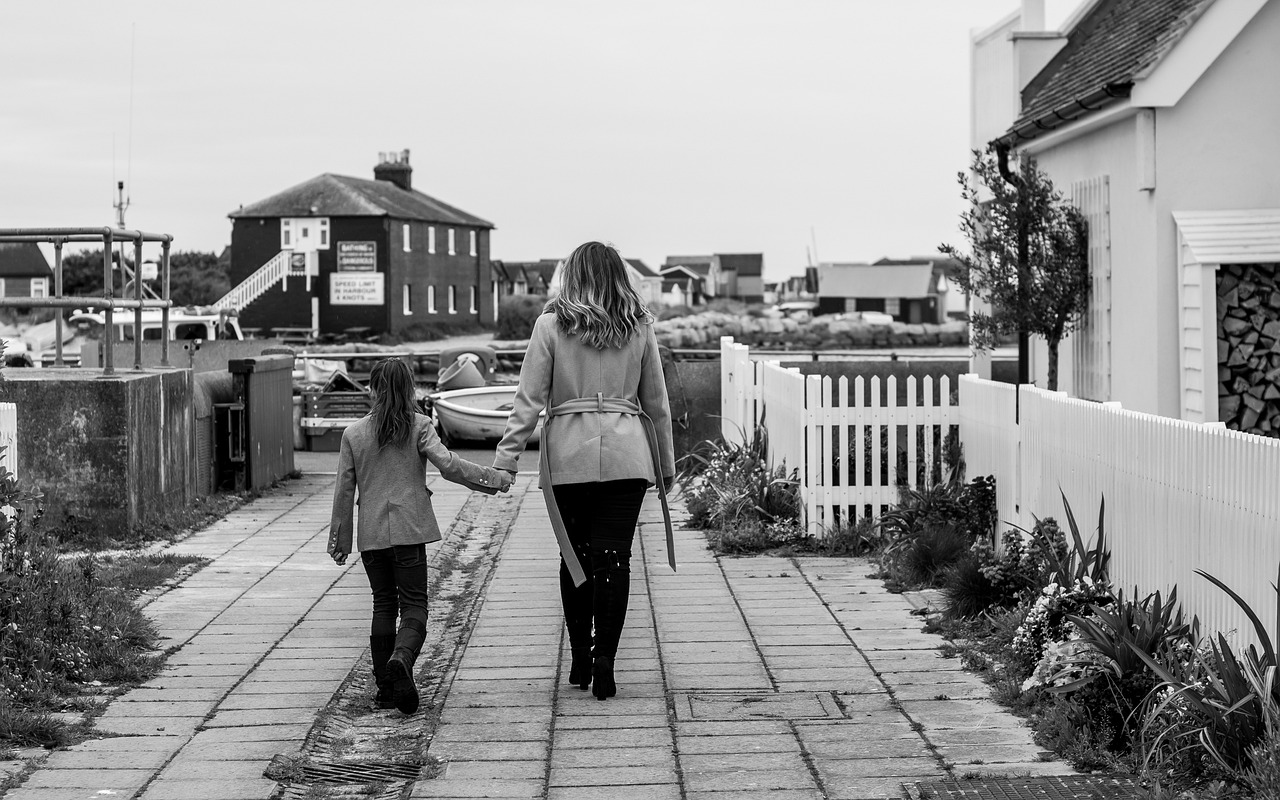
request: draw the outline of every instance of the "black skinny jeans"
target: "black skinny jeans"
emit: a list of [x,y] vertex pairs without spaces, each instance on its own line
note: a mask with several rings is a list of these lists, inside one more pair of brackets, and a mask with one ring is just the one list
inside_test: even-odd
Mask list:
[[397,636],[397,616],[405,620],[416,620],[424,630],[428,615],[428,575],[425,544],[397,545],[388,548],[361,552],[361,557],[373,596],[373,613],[370,636]]
[[[626,616],[629,591],[629,562],[639,514],[648,483],[644,478],[622,480],[554,485],[554,494],[570,540],[588,579],[582,586],[575,587],[562,558],[560,566],[560,582],[566,622],[572,649],[582,651],[591,646],[593,657],[615,657]],[[593,642],[592,629],[593,617],[595,630]]]

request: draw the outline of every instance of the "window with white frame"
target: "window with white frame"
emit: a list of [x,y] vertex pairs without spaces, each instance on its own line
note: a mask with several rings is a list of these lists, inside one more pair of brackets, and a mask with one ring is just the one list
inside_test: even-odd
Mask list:
[[281,222],[281,241],[282,249],[290,248],[292,245],[292,220],[284,218]]
[[34,298],[44,298],[48,296],[48,278],[33,278],[31,282],[30,296]]
[[408,316],[413,314],[412,306],[411,289],[410,284],[403,284],[403,296],[402,300],[403,306],[403,314]]
[[404,223],[402,227],[402,244],[404,252],[411,252],[411,227],[409,223]]
[[473,256],[477,255],[477,231],[471,230],[469,233],[469,254]]
[[455,229],[450,228],[447,233],[448,255],[456,255],[455,236]]
[[470,308],[469,313],[474,314],[478,312],[477,304],[478,288],[474,285],[469,287],[469,292]]
[[319,240],[321,249],[327,249],[329,246],[329,221],[327,218],[319,219]]
[[435,294],[435,286],[430,284],[427,288],[427,312],[433,314],[437,313]]
[[435,226],[428,226],[427,231],[427,253],[432,254],[436,253],[435,230]]
[[453,314],[457,314],[456,301],[456,287],[453,285],[449,285],[447,290],[448,306],[448,313]]

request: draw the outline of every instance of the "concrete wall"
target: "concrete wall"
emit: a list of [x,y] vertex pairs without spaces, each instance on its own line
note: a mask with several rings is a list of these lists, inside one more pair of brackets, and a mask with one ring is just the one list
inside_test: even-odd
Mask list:
[[[214,340],[201,342],[197,349],[191,341],[170,341],[170,366],[185,369],[193,369],[196,373],[226,371],[229,360],[262,356],[267,349],[278,349],[284,346],[279,341],[272,339],[251,339],[243,341],[233,340]],[[113,347],[114,368],[120,372],[132,371],[134,360],[134,343],[116,343]],[[100,342],[87,341],[81,351],[82,367],[95,369],[100,368],[102,359]],[[144,341],[142,351],[144,368],[157,368],[161,359],[161,342]]]
[[143,373],[123,373],[104,379],[98,370],[72,370],[10,370],[0,382],[0,400],[18,405],[18,464],[24,482],[43,493],[50,524],[57,525],[70,513],[83,530],[120,537],[144,522],[162,518],[167,511],[184,507],[195,498],[196,486],[192,444],[192,374],[184,370]]

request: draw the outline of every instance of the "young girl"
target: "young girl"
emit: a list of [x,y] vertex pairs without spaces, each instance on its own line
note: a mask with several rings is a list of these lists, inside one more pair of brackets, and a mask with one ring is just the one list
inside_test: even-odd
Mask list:
[[377,690],[375,706],[413,714],[420,701],[413,677],[413,666],[423,643],[427,614],[427,564],[424,544],[441,540],[424,474],[426,460],[435,465],[444,478],[490,494],[510,489],[512,477],[465,460],[443,447],[428,417],[415,412],[414,381],[406,363],[390,357],[375,363],[368,383],[375,404],[371,413],[345,429],[342,438],[327,552],[341,566],[352,551],[354,504],[361,506],[355,540],[374,597],[370,647]]
[[521,371],[519,386],[505,434],[497,449],[494,466],[512,473],[543,408],[547,416],[541,441],[541,483],[561,551],[560,586],[572,657],[569,682],[585,690],[591,683],[594,696],[601,701],[617,693],[613,667],[628,606],[630,556],[640,509],[647,487],[657,484],[666,522],[669,561],[674,569],[665,494],[675,474],[669,404],[652,318],[630,281],[625,264],[615,249],[594,241],[579,246],[561,266],[561,289],[536,322]]

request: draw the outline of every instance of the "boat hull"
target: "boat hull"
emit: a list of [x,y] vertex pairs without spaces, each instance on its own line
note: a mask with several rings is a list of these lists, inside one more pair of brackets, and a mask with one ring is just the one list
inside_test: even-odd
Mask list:
[[[497,385],[446,391],[431,395],[434,415],[442,436],[450,441],[495,441],[501,439],[506,429],[517,387]],[[545,416],[543,412],[527,444],[533,445],[539,444]]]

